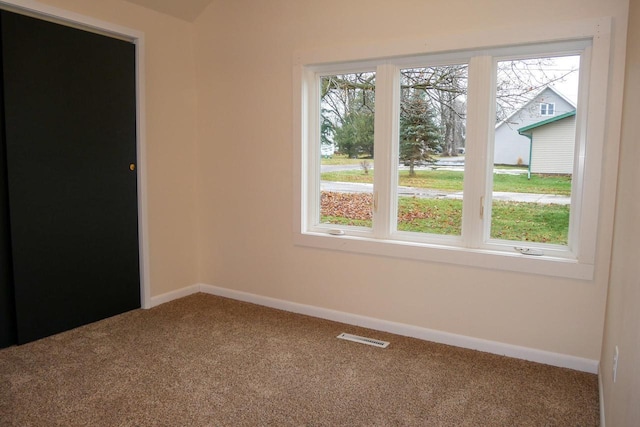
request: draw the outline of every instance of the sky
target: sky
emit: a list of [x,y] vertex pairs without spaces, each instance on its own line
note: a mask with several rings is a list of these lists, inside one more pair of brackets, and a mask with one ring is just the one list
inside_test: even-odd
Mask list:
[[[579,72],[577,71],[568,75],[565,81],[553,83],[553,87],[559,91],[563,95],[570,99],[575,104],[577,105]],[[554,58],[555,64],[547,68],[552,72],[560,74],[565,73],[573,69],[579,69],[580,56],[570,56],[568,57],[560,57]]]

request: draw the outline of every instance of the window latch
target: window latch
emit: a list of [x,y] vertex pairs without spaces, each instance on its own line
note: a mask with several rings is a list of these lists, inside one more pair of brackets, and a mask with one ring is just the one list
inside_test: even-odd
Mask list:
[[524,255],[537,256],[541,256],[545,254],[542,250],[530,248],[520,247],[514,247],[514,249]]
[[480,219],[482,220],[484,217],[484,196],[481,196],[480,201]]

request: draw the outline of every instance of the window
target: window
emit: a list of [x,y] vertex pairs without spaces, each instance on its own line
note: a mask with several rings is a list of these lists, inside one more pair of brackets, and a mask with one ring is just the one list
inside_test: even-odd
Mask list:
[[[464,64],[400,69],[400,85],[398,155],[400,163],[396,191],[397,195],[395,211],[396,227],[401,237],[404,231],[406,238],[432,234],[444,236],[462,236],[462,210],[463,200],[464,160],[459,154],[465,143],[466,115],[466,99],[468,72],[468,64]],[[447,179],[447,189],[440,182]]]
[[[517,246],[539,243],[569,246],[569,239],[571,194],[576,141],[575,121],[579,81],[580,55],[501,58],[496,63],[497,82],[495,96],[497,123],[493,138],[493,190],[491,194],[490,225],[489,237],[493,240],[504,239],[520,242]],[[539,103],[541,115],[531,113],[538,99],[556,98],[560,109],[567,114],[557,116],[553,119],[540,116],[553,116],[556,103]],[[521,87],[536,88],[523,94]]]
[[[324,224],[346,225],[371,229],[373,213],[373,176],[375,93],[375,72],[368,71],[335,75],[319,75],[320,93],[320,147],[332,146],[334,155],[337,148],[343,156],[347,166],[336,165],[321,170],[321,189],[319,203],[320,210],[319,223]],[[350,182],[351,178],[359,176],[363,172],[362,182]]]
[[[407,54],[406,46],[389,47],[380,58],[363,58],[360,49],[349,50],[355,60],[344,62],[345,52],[334,62],[324,58],[317,62],[301,60],[296,69],[296,89],[301,94],[296,110],[299,144],[295,164],[299,174],[295,235],[298,244],[373,254],[581,278],[592,277],[598,212],[598,193],[582,191],[586,186],[599,188],[604,107],[594,99],[601,99],[607,88],[591,83],[607,74],[608,48],[603,39],[583,36],[571,41],[529,40],[518,45],[466,50],[454,44],[450,51]],[[308,57],[318,60],[317,51]],[[598,25],[592,31],[609,27]]]
[[540,103],[540,115],[543,116],[554,116],[555,104],[551,103]]

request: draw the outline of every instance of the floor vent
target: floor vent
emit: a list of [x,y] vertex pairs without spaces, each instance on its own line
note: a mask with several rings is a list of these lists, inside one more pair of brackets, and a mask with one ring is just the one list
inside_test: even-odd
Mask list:
[[377,347],[384,348],[388,347],[390,343],[385,341],[378,340],[359,336],[345,333],[341,333],[337,338],[355,342],[369,345]]

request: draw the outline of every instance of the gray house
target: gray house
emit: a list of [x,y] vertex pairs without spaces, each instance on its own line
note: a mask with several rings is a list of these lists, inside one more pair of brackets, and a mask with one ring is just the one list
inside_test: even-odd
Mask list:
[[[551,118],[563,115],[571,112],[575,114],[576,106],[567,98],[549,85],[543,89],[530,101],[506,119],[495,126],[494,164],[517,165],[529,165],[532,147],[528,136],[521,135],[518,130],[534,124],[543,122]],[[575,125],[575,117],[572,120]]]

